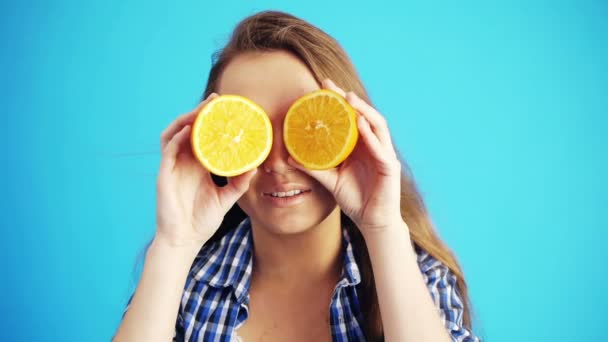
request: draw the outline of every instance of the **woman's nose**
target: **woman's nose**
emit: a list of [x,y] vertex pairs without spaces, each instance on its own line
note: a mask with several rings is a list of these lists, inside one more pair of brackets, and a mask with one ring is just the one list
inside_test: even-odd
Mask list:
[[285,174],[296,169],[292,167],[288,163],[289,154],[285,147],[283,143],[282,131],[278,132],[274,131],[273,142],[271,150],[268,156],[261,166],[263,171],[266,173]]

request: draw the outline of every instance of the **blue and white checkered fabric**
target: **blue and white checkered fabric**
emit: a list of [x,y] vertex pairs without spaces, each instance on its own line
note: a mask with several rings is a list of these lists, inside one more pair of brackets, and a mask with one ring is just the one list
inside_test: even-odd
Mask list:
[[[186,281],[177,319],[174,341],[230,342],[236,340],[235,329],[248,318],[249,290],[252,271],[252,241],[250,221],[247,219],[217,242],[202,249],[196,258]],[[359,307],[358,288],[361,278],[347,230],[343,229],[343,243],[345,250],[342,276],[336,286],[330,307],[330,327],[333,341],[366,341],[361,327],[363,315]],[[456,278],[446,266],[421,249],[416,248],[418,262],[424,279],[446,327],[453,341],[464,342],[477,342],[480,340],[462,325],[463,307],[461,298],[456,287]]]

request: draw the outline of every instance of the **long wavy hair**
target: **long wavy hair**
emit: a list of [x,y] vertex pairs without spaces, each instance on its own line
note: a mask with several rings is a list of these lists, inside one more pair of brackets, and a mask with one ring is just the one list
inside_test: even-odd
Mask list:
[[[288,51],[300,59],[307,65],[319,84],[326,78],[330,78],[341,88],[354,92],[371,105],[370,99],[349,58],[338,42],[320,29],[301,19],[286,13],[274,11],[264,11],[246,18],[236,26],[227,44],[213,56],[213,63],[209,73],[207,84],[201,100],[216,90],[219,78],[225,68],[235,56],[248,52],[273,51],[279,50]],[[461,269],[454,255],[438,236],[430,220],[422,198],[418,191],[409,167],[401,156],[402,167],[401,184],[401,215],[408,226],[413,244],[424,250],[447,266],[457,277],[457,289],[463,300],[464,311],[463,322],[466,327],[471,328],[470,307],[466,283]],[[373,272],[366,244],[359,230],[349,218],[342,213],[342,224],[349,230],[356,259],[363,279],[358,289],[362,313],[364,317],[363,328],[368,340],[373,341],[383,340],[383,330]],[[236,203],[228,212],[217,232],[205,245],[211,244],[220,239],[247,216]],[[226,178],[212,176],[217,185],[226,185]]]

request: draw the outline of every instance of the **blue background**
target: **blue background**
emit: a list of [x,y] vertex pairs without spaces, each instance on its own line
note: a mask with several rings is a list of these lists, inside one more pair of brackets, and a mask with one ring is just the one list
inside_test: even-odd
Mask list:
[[413,1],[368,5],[349,2],[311,1],[288,4],[279,1],[214,3],[201,1],[163,2],[113,0],[92,2],[59,0],[4,2],[0,5],[1,124],[2,130],[0,222],[1,229],[0,340],[27,341],[107,341],[117,327],[126,301],[135,286],[137,256],[155,229],[155,180],[159,159],[159,134],[172,119],[194,107],[205,84],[212,53],[222,46],[236,22],[260,9],[281,9],[311,21],[338,39],[350,54],[375,103],[388,120],[397,145],[411,166],[439,233],[456,252],[465,270],[477,318],[476,331],[488,341],[598,341],[604,338],[608,315],[606,230],[608,156],[606,135],[608,124],[608,4],[604,1]]

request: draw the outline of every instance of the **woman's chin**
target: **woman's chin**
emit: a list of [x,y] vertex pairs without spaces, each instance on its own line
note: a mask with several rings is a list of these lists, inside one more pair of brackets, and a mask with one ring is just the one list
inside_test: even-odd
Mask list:
[[263,217],[256,218],[252,217],[252,223],[256,229],[262,229],[272,235],[282,235],[286,236],[293,235],[305,234],[326,225],[322,223],[329,221],[338,221],[329,226],[333,226],[335,224],[340,225],[340,212],[338,206],[333,210],[322,211],[316,212],[313,210],[302,212],[281,213],[278,215],[272,215],[272,213]]
[[293,222],[284,222],[283,224],[279,224],[276,222],[268,222],[264,223],[260,222],[259,228],[272,235],[290,236],[290,235],[294,236],[308,232],[316,225],[312,224],[296,224],[292,221]]

